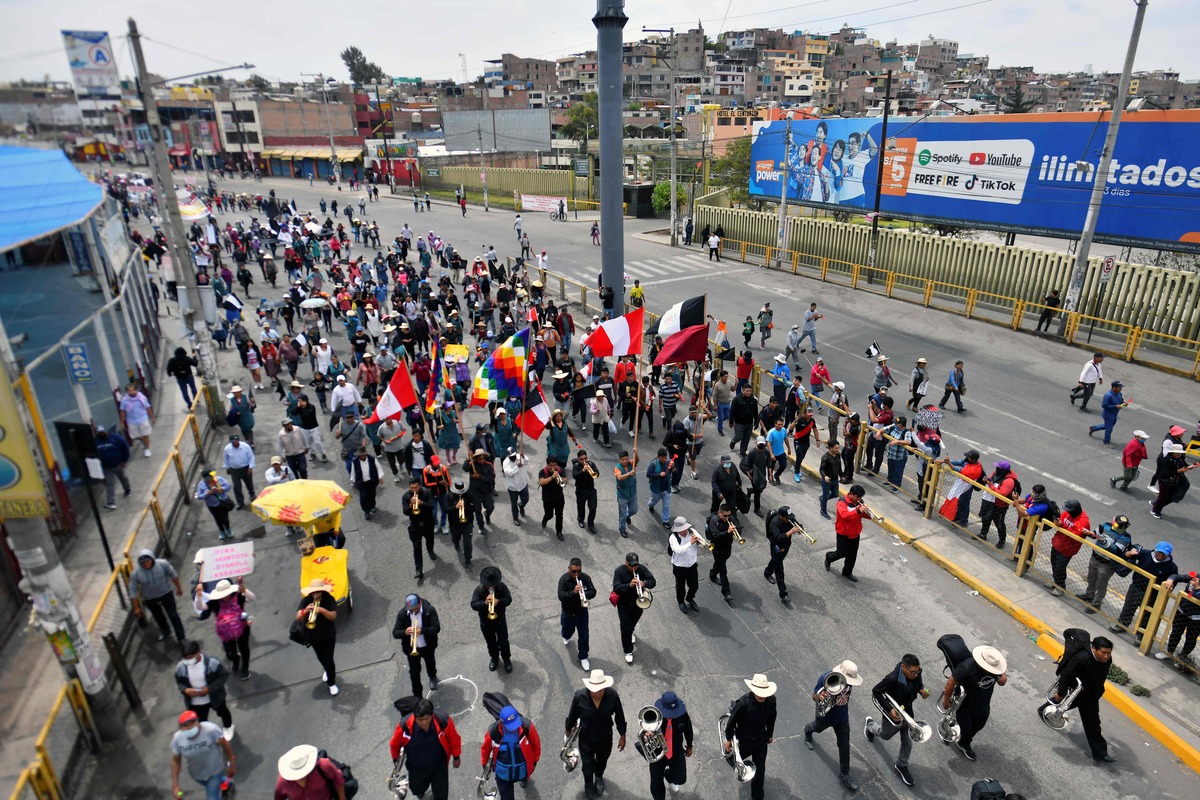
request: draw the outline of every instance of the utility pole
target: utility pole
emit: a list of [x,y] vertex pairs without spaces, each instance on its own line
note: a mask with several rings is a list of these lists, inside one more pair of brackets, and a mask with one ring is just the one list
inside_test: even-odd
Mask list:
[[382,113],[382,106],[377,83],[375,84],[375,94],[377,103],[377,107],[380,111],[384,156],[386,166],[388,186],[391,187],[392,183],[392,169],[388,144],[388,127],[391,123],[391,103],[389,103],[389,119],[384,119]]
[[[1117,95],[1112,108],[1099,162],[1097,166],[1084,227],[1076,249],[1076,255],[1064,304],[1064,312],[1077,311],[1080,305],[1083,286],[1087,271],[1090,252],[1109,175],[1118,132],[1123,112],[1125,108],[1132,71],[1148,0],[1137,0],[1137,10],[1117,91]],[[1063,334],[1067,321],[1067,314],[1060,315],[1059,334]],[[1087,162],[1078,162],[1077,169],[1091,168]]]
[[782,268],[783,264],[783,254],[787,241],[787,190],[790,173],[791,123],[795,113],[789,109],[786,114],[784,149],[781,173],[781,193],[778,222],[777,267]]
[[[54,650],[66,680],[78,678],[86,694],[100,737],[107,741],[116,741],[124,735],[124,729],[101,663],[86,628],[86,623],[79,610],[67,575],[44,519],[38,516],[21,517],[20,513],[46,514],[45,485],[40,469],[33,469],[34,477],[43,496],[40,504],[13,500],[13,505],[32,507],[5,510],[4,529],[23,576],[18,588],[29,597],[33,610],[34,625],[45,637]],[[23,461],[38,464],[28,442],[36,441],[33,426],[25,406],[16,402],[12,382],[21,371],[2,322],[0,324],[0,407],[5,418],[13,417],[11,424],[20,424],[22,431],[9,431],[9,452],[18,447],[25,451]]]
[[670,243],[672,247],[678,246],[678,206],[676,201],[677,181],[677,146],[675,105],[676,83],[676,66],[677,62],[675,48],[676,43],[674,28],[664,29],[651,29],[643,27],[643,32],[669,33],[670,37],[671,59],[668,63],[670,69],[669,92],[670,90],[669,109],[670,141]]
[[489,206],[487,185],[486,176],[486,168],[483,145],[482,132],[481,128],[477,126],[477,133],[479,145],[480,161],[480,175],[483,191],[484,209],[485,213],[489,211]]
[[624,309],[624,252],[622,196],[623,192],[622,123],[622,30],[629,20],[624,11],[624,0],[597,0],[597,10],[592,20],[598,32],[597,42],[599,106],[598,111],[599,139],[602,283],[614,291],[614,309]]
[[892,71],[888,69],[885,73],[885,94],[881,136],[881,140],[878,145],[877,171],[868,259],[868,283],[873,282],[877,256],[878,244],[878,229],[882,189],[884,178],[884,168],[885,154],[887,150],[888,124],[890,111]]
[[133,52],[137,77],[137,88],[145,113],[151,141],[146,149],[148,164],[158,191],[161,210],[167,221],[163,230],[177,281],[184,291],[180,298],[180,308],[185,330],[194,343],[197,356],[203,369],[203,379],[216,415],[222,419],[224,414],[219,372],[210,331],[203,316],[199,289],[175,190],[167,153],[166,140],[141,46],[140,35],[135,21],[130,17],[128,24],[130,41]]

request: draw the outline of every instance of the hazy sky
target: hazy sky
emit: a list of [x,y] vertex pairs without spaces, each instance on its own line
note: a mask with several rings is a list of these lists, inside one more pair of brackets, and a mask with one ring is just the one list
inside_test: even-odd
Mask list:
[[[596,7],[587,0],[444,0],[336,3],[305,0],[261,4],[215,0],[202,3],[132,0],[121,3],[75,0],[0,0],[8,22],[0,33],[0,79],[70,79],[60,29],[107,30],[115,37],[127,32],[127,18],[133,15],[146,38],[145,50],[150,70],[171,77],[242,62],[255,63],[257,72],[270,79],[299,79],[301,72],[319,72],[347,78],[337,53],[354,44],[391,75],[462,79],[460,52],[465,54],[471,79],[482,73],[483,61],[509,51],[524,57],[552,58],[595,47],[596,33],[590,19]],[[1135,12],[1134,0],[869,0],[850,6],[840,0],[646,0],[628,0],[625,40],[639,38],[642,27],[689,29],[701,21],[708,34],[761,26],[826,33],[850,23],[880,41],[916,42],[930,34],[958,41],[962,53],[989,54],[992,66],[1029,64],[1042,71],[1120,70]],[[1200,18],[1196,0],[1155,0],[1148,8],[1135,70],[1174,68],[1186,79],[1200,79]],[[127,45],[116,41],[123,75],[132,72]],[[242,78],[250,73],[238,70],[227,75]]]

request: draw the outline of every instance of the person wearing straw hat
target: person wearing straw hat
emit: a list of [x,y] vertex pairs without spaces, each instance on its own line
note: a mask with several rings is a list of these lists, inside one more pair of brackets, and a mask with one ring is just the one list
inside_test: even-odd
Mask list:
[[612,751],[612,737],[614,725],[619,737],[617,745],[618,752],[625,750],[627,726],[620,697],[612,687],[615,680],[601,669],[594,669],[582,680],[585,688],[575,691],[565,723],[566,736],[570,736],[577,725],[581,726],[578,741],[586,796],[588,800],[594,800],[604,793],[603,775]]
[[481,533],[486,535],[487,531],[485,525],[490,525],[495,505],[494,497],[495,493],[496,475],[491,453],[483,448],[475,448],[471,454],[470,461],[463,465],[463,471],[470,476],[468,491],[474,501],[475,520]]
[[[208,595],[201,610],[204,616],[210,615],[214,618],[215,630],[224,648],[225,654],[231,665],[231,673],[238,674],[240,681],[249,679],[250,647],[249,643],[252,619],[245,611],[245,602],[255,600],[255,594],[245,587],[243,580],[240,576],[234,583],[226,579],[219,580]],[[204,596],[197,592],[197,599]]]
[[835,733],[839,757],[839,780],[845,788],[851,791],[857,791],[858,786],[850,776],[850,733],[848,703],[854,687],[863,684],[863,679],[857,666],[853,661],[845,660],[830,670],[820,675],[813,690],[812,697],[814,703],[819,703],[829,697],[825,687],[828,679],[835,674],[840,675],[845,685],[843,691],[836,696],[835,703],[826,714],[817,717],[804,727],[804,744],[810,751],[816,749],[812,736],[832,727]]
[[278,775],[275,787],[275,799],[280,800],[308,800],[313,797],[322,800],[346,800],[344,774],[330,758],[320,758],[318,749],[312,745],[305,744],[293,747],[277,760]]
[[941,707],[948,710],[955,687],[961,686],[965,693],[964,699],[957,711],[956,717],[961,733],[956,745],[967,759],[975,761],[976,755],[971,745],[975,736],[984,728],[989,718],[992,694],[996,685],[1003,686],[1007,683],[1007,663],[1003,654],[996,648],[988,645],[979,645],[972,650],[972,659],[965,659],[955,667],[944,688],[941,700]]
[[185,762],[190,776],[204,788],[206,800],[219,800],[222,794],[222,786],[236,775],[236,758],[228,741],[217,724],[202,721],[194,711],[189,710],[182,713],[178,719],[179,728],[172,738],[170,746],[172,753],[171,775],[173,796],[180,797],[184,794],[179,784],[180,769]]
[[[505,672],[510,674],[513,670],[506,614],[506,609],[512,602],[512,595],[507,585],[503,583],[500,569],[494,566],[487,566],[480,572],[480,584],[475,588],[469,605],[479,616],[480,629],[489,653],[489,671],[496,672],[498,661],[503,660]],[[489,619],[493,614],[496,619]]]
[[[321,578],[315,578],[310,581],[309,585],[301,589],[301,597],[294,619],[303,627],[301,635],[304,644],[312,649],[324,671],[322,679],[327,685],[331,696],[335,696],[340,692],[336,682],[336,666],[334,660],[334,653],[336,645],[336,634],[337,604],[330,591],[331,585]],[[315,608],[314,627],[310,629],[305,625]]]
[[[649,765],[651,797],[655,800],[665,800],[667,788],[673,793],[678,793],[687,780],[686,759],[693,755],[693,725],[684,703],[673,691],[667,691],[653,704],[662,716],[662,733],[665,745],[665,757]],[[635,742],[635,747],[640,748],[640,742]]]
[[755,774],[750,783],[752,800],[764,800],[765,763],[769,746],[772,742],[777,714],[776,698],[777,684],[768,680],[765,674],[756,674],[750,679],[742,679],[750,691],[732,703],[724,732],[724,751],[727,756],[732,753],[733,741],[736,736],[741,757],[755,766]]

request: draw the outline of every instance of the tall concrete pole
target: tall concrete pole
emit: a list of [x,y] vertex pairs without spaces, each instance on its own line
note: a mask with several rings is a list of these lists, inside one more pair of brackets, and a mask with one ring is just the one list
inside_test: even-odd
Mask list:
[[[1076,251],[1076,256],[1064,305],[1065,311],[1078,311],[1087,270],[1091,246],[1095,233],[1109,175],[1118,132],[1128,93],[1134,63],[1148,0],[1137,0],[1137,10],[1117,91],[1095,176],[1084,226]],[[1063,333],[1067,318],[1065,314],[1060,316],[1059,334]]]
[[614,309],[622,309],[624,305],[624,255],[622,198],[623,194],[622,125],[622,31],[628,20],[624,12],[624,0],[597,0],[597,11],[592,20],[598,31],[597,47],[599,96],[599,138],[601,238],[602,282],[614,290]]
[[224,416],[219,374],[211,334],[203,316],[198,283],[190,252],[187,246],[187,237],[175,191],[167,153],[166,141],[141,47],[140,36],[135,22],[131,17],[128,21],[130,43],[134,54],[139,96],[142,101],[151,140],[147,153],[148,165],[156,184],[162,213],[168,222],[164,231],[177,282],[183,290],[180,300],[180,308],[187,334],[194,341],[196,354],[204,373],[203,378],[219,418]]

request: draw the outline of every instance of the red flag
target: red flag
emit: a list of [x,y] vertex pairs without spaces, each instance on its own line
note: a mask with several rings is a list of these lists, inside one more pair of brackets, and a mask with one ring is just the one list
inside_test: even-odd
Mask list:
[[689,361],[702,361],[707,353],[708,343],[708,323],[687,328],[666,338],[663,348],[653,362],[654,366],[659,366],[670,363],[679,363]]
[[584,338],[583,344],[590,347],[594,356],[601,357],[641,354],[643,345],[644,309],[639,308],[623,316],[601,323],[592,334]]
[[417,404],[418,400],[411,377],[408,371],[406,362],[402,360],[398,364],[396,369],[391,378],[388,386],[368,419],[364,420],[364,424],[372,424],[387,419],[397,419],[401,417],[404,409]]

